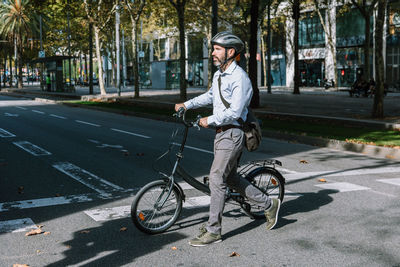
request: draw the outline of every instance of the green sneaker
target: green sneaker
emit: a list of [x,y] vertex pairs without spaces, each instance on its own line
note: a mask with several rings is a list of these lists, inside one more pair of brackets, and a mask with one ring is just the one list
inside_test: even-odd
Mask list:
[[271,207],[264,212],[266,217],[267,225],[266,223],[266,228],[267,230],[271,230],[276,224],[278,220],[278,215],[280,207],[281,202],[280,199],[271,199]]
[[200,228],[201,233],[195,238],[189,241],[189,244],[192,246],[196,247],[200,247],[215,243],[218,243],[222,241],[221,235],[219,234],[214,234],[209,232],[204,229],[206,228]]

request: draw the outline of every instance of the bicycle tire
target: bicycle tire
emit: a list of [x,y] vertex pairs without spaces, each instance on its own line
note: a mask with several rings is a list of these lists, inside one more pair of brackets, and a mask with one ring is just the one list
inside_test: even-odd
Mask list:
[[178,188],[174,186],[167,200],[164,204],[162,208],[158,210],[155,206],[160,199],[168,192],[168,185],[166,181],[162,180],[158,180],[145,185],[136,195],[131,206],[131,218],[136,227],[141,231],[150,234],[155,234],[164,232],[174,224],[178,218],[182,209],[182,195]]
[[[279,198],[282,202],[284,198],[284,191],[285,193],[284,185],[285,181],[282,175],[275,169],[267,167],[261,167],[253,170],[245,177],[248,181],[254,185],[267,195],[272,198]],[[250,202],[247,202],[251,205],[250,213],[255,219],[265,218],[264,207],[261,207]]]

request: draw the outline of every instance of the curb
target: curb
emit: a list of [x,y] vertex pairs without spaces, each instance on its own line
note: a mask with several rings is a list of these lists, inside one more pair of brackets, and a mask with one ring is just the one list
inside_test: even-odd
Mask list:
[[400,160],[400,149],[396,149],[394,148],[353,143],[339,140],[308,136],[298,135],[286,133],[263,130],[262,132],[264,137],[292,142],[321,147],[325,147],[331,149],[343,151],[353,152],[369,156],[394,160]]

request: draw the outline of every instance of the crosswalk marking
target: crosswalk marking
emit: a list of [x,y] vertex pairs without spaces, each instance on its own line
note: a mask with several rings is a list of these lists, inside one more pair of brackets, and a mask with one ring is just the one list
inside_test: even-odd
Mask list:
[[94,220],[97,221],[105,221],[119,219],[127,217],[131,216],[130,215],[130,206],[120,206],[118,207],[108,208],[104,208],[89,210],[84,211],[85,215],[86,214]]
[[345,182],[336,182],[334,183],[321,184],[315,185],[315,186],[326,189],[336,190],[339,192],[360,191],[358,190],[369,190],[370,188],[354,184]]
[[42,207],[60,205],[65,204],[85,202],[91,201],[95,199],[99,199],[99,197],[96,198],[89,194],[84,194],[80,195],[75,195],[55,197],[48,198],[44,198],[28,200],[16,201],[0,203],[0,212],[2,212],[19,209],[25,209]]
[[117,190],[118,191],[123,191],[123,188],[97,176],[71,163],[67,162],[60,162],[53,165],[53,167],[88,187],[105,196],[107,196],[109,192]]
[[17,142],[13,142],[13,144],[19,147],[29,153],[35,156],[43,156],[50,155],[52,154],[48,151],[27,141],[19,141]]
[[11,137],[15,137],[15,135],[1,128],[0,129],[0,137],[5,138]]
[[11,233],[24,232],[29,230],[36,229],[38,228],[30,218],[22,218],[24,219],[19,219],[4,221],[0,221],[0,233]]

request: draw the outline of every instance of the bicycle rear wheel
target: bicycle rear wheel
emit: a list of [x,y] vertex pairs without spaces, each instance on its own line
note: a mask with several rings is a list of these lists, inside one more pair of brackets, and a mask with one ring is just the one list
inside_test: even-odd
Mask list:
[[182,197],[180,192],[176,186],[174,186],[168,197],[169,190],[169,186],[166,181],[159,180],[150,183],[143,187],[137,194],[131,206],[131,218],[136,227],[143,232],[150,234],[155,234],[163,232],[173,225],[179,217],[182,207]]
[[[245,178],[251,183],[258,188],[264,193],[268,195],[271,198],[276,198],[281,200],[282,203],[284,196],[284,185],[285,181],[283,177],[276,169],[265,167],[262,167],[255,169],[248,174]],[[253,203],[248,202],[251,207],[250,212],[253,217],[259,219],[265,217],[264,212],[264,207],[261,207]]]

